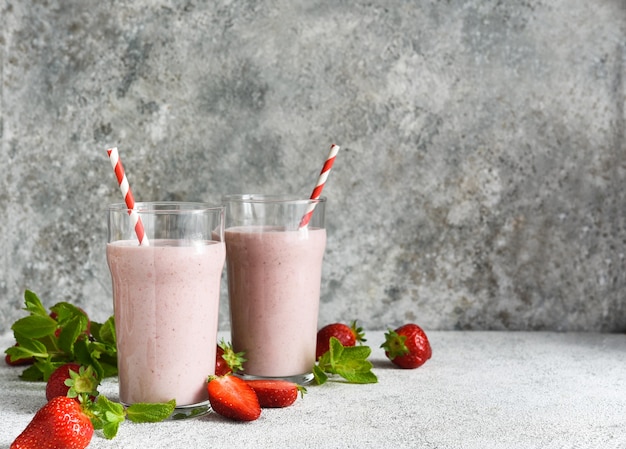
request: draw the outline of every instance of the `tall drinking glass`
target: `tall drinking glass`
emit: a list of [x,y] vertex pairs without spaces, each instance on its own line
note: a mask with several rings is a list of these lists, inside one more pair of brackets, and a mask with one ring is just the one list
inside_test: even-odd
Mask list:
[[[227,252],[227,272],[232,344],[236,352],[244,351],[246,360],[242,376],[254,378],[281,378],[303,384],[311,381],[315,357],[322,264],[326,243],[326,231],[324,225],[325,199],[311,200],[291,196],[244,194],[223,197],[226,208],[226,224],[225,237]],[[313,208],[313,213],[307,225],[301,226],[302,217]]]
[[224,206],[213,207],[203,203],[171,202],[147,202],[135,204],[148,238],[148,245],[139,245],[126,204],[112,204],[108,210],[108,240],[106,254],[112,280],[115,323],[117,339],[120,401],[126,405],[141,402],[165,402],[175,398],[177,405],[174,417],[194,416],[209,410],[206,382],[207,376],[214,373],[215,365],[220,285],[225,258],[224,229]]

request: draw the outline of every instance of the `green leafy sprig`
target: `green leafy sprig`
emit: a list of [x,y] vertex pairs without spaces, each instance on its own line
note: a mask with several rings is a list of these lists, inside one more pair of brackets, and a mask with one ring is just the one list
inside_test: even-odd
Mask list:
[[89,402],[88,398],[84,402],[84,411],[90,418],[95,430],[101,430],[105,438],[110,439],[115,438],[120,424],[127,419],[132,422],[137,423],[153,423],[162,421],[168,418],[174,411],[176,404],[175,399],[165,403],[136,403],[126,407],[119,403],[110,400],[104,396],[100,395],[95,402]]
[[326,383],[329,379],[328,374],[340,376],[349,383],[362,384],[379,382],[376,376],[371,370],[373,366],[368,359],[371,353],[371,348],[367,346],[358,346],[344,347],[337,338],[331,337],[329,343],[330,343],[329,350],[321,356],[313,369],[314,378],[316,383],[320,385]]
[[152,423],[162,421],[170,417],[176,406],[175,400],[163,403],[136,403],[126,407],[120,403],[112,401],[97,392],[97,388],[103,378],[117,375],[117,358],[115,324],[112,316],[103,324],[91,321],[83,310],[67,302],[57,303],[47,311],[36,294],[26,289],[25,294],[25,309],[29,315],[16,321],[12,327],[17,344],[4,351],[12,361],[21,360],[32,360],[32,365],[24,370],[20,376],[23,380],[34,381],[46,381],[56,368],[70,362],[81,365],[78,372],[69,369],[69,377],[64,384],[69,387],[68,396],[78,399],[84,413],[89,416],[95,430],[101,430],[106,439],[110,439],[116,436],[120,424],[126,420],[136,423]]
[[27,289],[24,296],[25,304],[24,310],[30,313],[15,322],[12,327],[17,344],[5,350],[11,360],[32,359],[34,363],[24,370],[20,376],[25,381],[45,381],[56,368],[68,362],[75,362],[85,366],[91,366],[99,379],[117,375],[117,361],[116,338],[114,320],[112,316],[104,323],[91,322],[86,313],[79,308],[67,302],[60,302],[51,307],[48,313],[37,295]]

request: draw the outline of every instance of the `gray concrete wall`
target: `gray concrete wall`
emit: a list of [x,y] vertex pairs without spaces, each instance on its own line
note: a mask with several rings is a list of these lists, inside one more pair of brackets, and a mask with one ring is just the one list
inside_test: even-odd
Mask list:
[[[24,288],[33,289],[49,305],[61,300],[75,301],[100,320],[112,313],[110,280],[104,256],[106,204],[121,200],[105,150],[118,145],[137,200],[218,200],[224,192],[310,193],[331,142],[343,146],[327,185],[329,238],[323,277],[321,322],[358,318],[365,327],[382,328],[412,320],[429,329],[500,329],[626,331],[625,192],[626,1],[622,0],[313,1],[307,0],[229,1],[164,1],[0,0],[0,151],[4,172],[0,180],[0,311],[2,332],[20,315]],[[220,328],[228,329],[228,309],[223,291]]]

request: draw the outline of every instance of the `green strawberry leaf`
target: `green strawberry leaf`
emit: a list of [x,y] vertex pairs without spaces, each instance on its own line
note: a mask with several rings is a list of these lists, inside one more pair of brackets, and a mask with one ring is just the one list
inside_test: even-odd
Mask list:
[[137,423],[153,423],[162,421],[170,416],[174,410],[176,405],[176,400],[171,400],[166,403],[137,403],[133,404],[126,409],[127,417],[130,421]]
[[70,368],[69,373],[70,377],[63,382],[69,388],[67,394],[68,397],[76,398],[80,395],[85,394],[89,396],[98,396],[98,392],[97,389],[100,383],[96,375],[92,366],[80,366],[78,373]]

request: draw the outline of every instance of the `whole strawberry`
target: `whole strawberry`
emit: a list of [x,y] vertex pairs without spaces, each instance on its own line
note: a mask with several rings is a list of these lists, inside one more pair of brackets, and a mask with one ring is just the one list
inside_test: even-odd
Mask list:
[[85,449],[91,441],[94,429],[89,417],[82,410],[80,404],[73,399],[64,396],[60,396],[51,400],[38,411],[24,430],[11,445],[9,449]]
[[329,324],[320,329],[317,334],[316,355],[316,359],[318,359],[329,350],[329,342],[331,337],[334,337],[338,339],[344,347],[355,346],[357,342],[365,342],[364,334],[361,327],[357,327],[356,321],[353,321],[350,326],[342,323],[335,323]]
[[230,373],[239,371],[242,369],[242,365],[246,360],[243,356],[243,352],[236,353],[233,349],[231,344],[226,342],[223,339],[217,344],[215,374],[217,376],[223,376]]
[[257,395],[261,408],[280,408],[289,406],[293,404],[297,398],[298,394],[304,395],[306,389],[298,384],[283,380],[275,379],[253,379],[246,382],[250,385]]
[[242,421],[249,421],[256,420],[261,415],[261,409],[258,398],[254,390],[243,380],[233,375],[219,376],[209,376],[207,388],[210,403],[213,411],[221,415],[230,419]]
[[91,366],[86,368],[76,363],[71,362],[60,366],[52,373],[48,379],[46,387],[46,399],[50,400],[58,396],[68,396],[78,401],[78,396],[83,393],[88,394],[93,401],[97,393],[97,389],[99,382]]
[[381,346],[385,351],[385,355],[396,365],[401,368],[408,369],[414,369],[424,364],[432,356],[432,349],[425,333],[417,324],[409,323],[398,328],[394,331],[390,329],[385,335],[385,341]]

